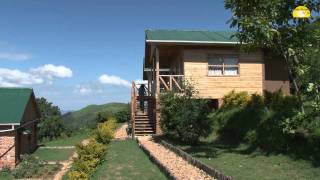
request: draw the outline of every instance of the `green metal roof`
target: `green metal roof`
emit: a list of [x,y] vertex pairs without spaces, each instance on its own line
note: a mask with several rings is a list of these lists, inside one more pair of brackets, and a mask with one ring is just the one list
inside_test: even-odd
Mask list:
[[149,42],[158,42],[156,41],[162,42],[180,42],[209,43],[236,43],[238,42],[237,38],[233,37],[231,37],[234,33],[235,32],[227,31],[199,31],[189,30],[191,31],[185,30],[146,30],[146,41]]
[[14,124],[19,123],[22,119],[25,109],[30,98],[33,92],[33,90],[28,88],[0,88],[0,124]]

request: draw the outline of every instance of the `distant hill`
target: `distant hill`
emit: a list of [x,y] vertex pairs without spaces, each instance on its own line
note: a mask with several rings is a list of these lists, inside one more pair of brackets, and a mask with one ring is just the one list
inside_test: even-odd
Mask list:
[[63,115],[62,117],[67,128],[68,127],[73,129],[76,128],[81,128],[92,127],[95,123],[95,117],[96,119],[98,113],[101,112],[111,112],[115,113],[127,107],[128,105],[129,104],[121,103],[106,103],[108,104],[98,105],[90,105],[77,111],[69,112]]

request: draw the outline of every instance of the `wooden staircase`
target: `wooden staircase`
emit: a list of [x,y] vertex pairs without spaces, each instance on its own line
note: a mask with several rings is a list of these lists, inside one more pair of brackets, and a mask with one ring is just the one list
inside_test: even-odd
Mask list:
[[137,113],[135,117],[135,121],[134,128],[135,136],[138,136],[151,135],[155,133],[154,128],[153,122],[152,122],[148,116],[149,115],[141,114]]
[[133,137],[138,136],[144,136],[151,135],[155,134],[155,126],[154,122],[152,118],[152,112],[153,112],[151,104],[152,104],[152,98],[149,96],[145,96],[144,99],[143,97],[145,106],[144,107],[144,113],[140,108],[140,103],[141,99],[139,97],[136,92],[135,84],[133,82],[132,86],[133,90],[132,92],[131,103],[131,113],[132,129],[132,133]]

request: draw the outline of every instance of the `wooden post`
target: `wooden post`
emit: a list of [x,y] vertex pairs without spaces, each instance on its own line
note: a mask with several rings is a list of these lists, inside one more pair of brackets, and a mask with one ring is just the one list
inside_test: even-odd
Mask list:
[[169,78],[169,88],[171,92],[172,89],[172,75],[170,75]]
[[159,50],[156,46],[155,52],[156,64],[156,88],[155,105],[156,110],[155,117],[155,127],[156,125],[155,132],[157,134],[161,134],[160,123],[160,98],[159,100],[160,92],[160,69],[159,54]]
[[131,122],[132,134],[132,138],[134,138],[135,134],[135,119],[136,103],[136,96],[135,87],[136,89],[135,84],[133,80],[132,85],[131,101]]
[[156,60],[156,97],[158,97],[160,92],[160,82],[159,77],[160,73],[159,71],[160,67],[159,60],[159,51],[157,47],[155,50],[156,56],[155,54]]

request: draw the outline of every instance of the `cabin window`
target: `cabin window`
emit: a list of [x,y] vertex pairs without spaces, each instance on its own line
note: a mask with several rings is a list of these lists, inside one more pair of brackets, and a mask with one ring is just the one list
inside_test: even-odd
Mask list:
[[222,75],[229,76],[235,76],[239,74],[239,70],[238,57],[229,55],[219,56],[213,55],[215,56],[209,56],[208,61],[208,75],[211,76],[224,76]]

